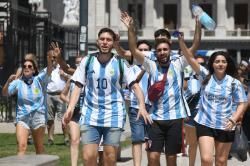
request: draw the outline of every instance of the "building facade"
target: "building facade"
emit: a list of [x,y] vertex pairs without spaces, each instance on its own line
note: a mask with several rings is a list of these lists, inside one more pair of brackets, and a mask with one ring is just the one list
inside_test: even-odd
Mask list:
[[[186,41],[191,44],[194,32],[195,24],[195,20],[191,12],[192,4],[198,4],[214,19],[217,25],[215,31],[209,31],[203,28],[202,31],[202,40],[200,49],[204,50],[221,49],[225,49],[229,51],[238,62],[242,59],[246,59],[250,57],[250,0],[125,0],[89,0],[88,29],[89,29],[88,34],[89,44],[94,43],[99,29],[103,27],[110,27],[120,34],[121,38],[125,47],[126,47],[127,33],[125,30],[123,25],[120,20],[120,11],[127,11],[136,20],[139,39],[144,39],[152,41],[154,40],[153,33],[159,28],[166,28],[171,32],[177,29],[184,32]],[[176,41],[176,39],[173,39],[174,43],[174,49],[178,48]]]

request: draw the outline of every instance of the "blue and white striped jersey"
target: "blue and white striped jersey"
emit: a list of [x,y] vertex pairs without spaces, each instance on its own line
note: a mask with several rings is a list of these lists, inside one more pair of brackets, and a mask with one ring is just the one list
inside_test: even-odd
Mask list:
[[[149,100],[148,99],[147,94],[148,96],[149,78],[149,74],[146,72],[145,72],[141,80],[140,79],[139,85],[141,88],[143,92],[145,99],[145,104],[151,105]],[[130,94],[130,107],[134,108],[139,109],[138,102],[138,101],[133,91]],[[131,71],[134,72],[134,73],[137,77],[139,73],[140,75],[141,69],[139,66],[135,65],[131,67]]]
[[198,77],[197,79],[193,77],[195,76],[193,75],[192,75],[187,82],[187,88],[184,93],[185,98],[188,99],[190,96],[195,94],[198,93],[201,87],[201,82],[200,84],[199,77],[200,76],[196,76]]
[[[151,113],[151,118],[154,120],[172,120],[176,119],[185,118],[188,116],[190,116],[190,112],[185,99],[184,98],[182,91],[183,83],[183,73],[184,69],[187,65],[187,63],[185,57],[181,56],[177,57],[173,58],[172,58],[168,71],[167,76],[167,80],[166,82],[164,91],[163,96],[161,96],[159,100],[153,103],[152,102]],[[164,70],[166,70],[166,68],[162,68],[157,66],[156,62],[150,60],[146,58],[145,58],[143,66],[145,67],[146,71],[150,74],[151,78],[151,85],[155,82],[162,80],[164,75]]]
[[42,70],[38,75],[33,78],[33,82],[29,85],[25,83],[22,79],[22,78],[15,80],[11,82],[8,88],[8,91],[9,95],[17,94],[17,102],[16,115],[16,119],[18,119],[34,111],[37,111],[45,114],[47,110],[46,107],[46,94],[48,78],[46,71],[47,70]]
[[[77,103],[75,107],[78,108],[82,108],[84,100],[84,94],[85,96],[84,89],[85,88],[84,86],[81,90],[81,92]],[[75,83],[74,82],[70,82],[70,97],[71,95],[73,90],[75,86]]]
[[[235,110],[237,110],[233,108],[233,103],[237,104],[238,103],[247,101],[247,98],[245,94],[244,89],[242,85],[238,80],[234,78],[229,75],[226,75],[222,80],[218,80],[215,76],[216,75],[212,75],[206,86],[202,88],[200,103],[199,110],[195,118],[195,121],[200,124],[204,125],[211,128],[225,130],[225,124],[228,118],[230,118]],[[202,65],[200,68],[200,75],[202,78],[201,82],[205,79],[208,72]]]
[[[121,92],[120,77],[122,71],[120,71],[118,59],[114,55],[107,64],[102,64],[98,61],[97,57],[93,57],[93,61],[89,64],[88,69],[85,77],[85,72],[86,64],[88,57],[83,59],[74,74],[72,80],[76,81],[84,85],[86,84],[85,88],[85,92],[84,103],[82,109],[82,115],[80,120],[80,124],[90,125],[104,127],[116,127],[123,128],[125,121],[126,117],[125,104],[123,96]],[[136,78],[130,70],[130,69],[122,60],[122,64],[124,68],[123,75],[123,82],[129,85]]]

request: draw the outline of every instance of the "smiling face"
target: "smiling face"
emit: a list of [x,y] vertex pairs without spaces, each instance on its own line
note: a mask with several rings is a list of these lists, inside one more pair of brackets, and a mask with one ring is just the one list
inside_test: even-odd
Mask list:
[[162,65],[162,64],[166,64],[168,61],[170,55],[171,49],[169,43],[161,42],[163,43],[158,44],[156,47],[157,58],[158,62]]
[[25,63],[24,61],[23,68],[23,75],[28,78],[33,76],[33,75],[35,72],[34,67],[32,62],[28,61],[26,61]]
[[225,57],[226,56],[221,55],[217,55],[219,56],[216,56],[215,61],[214,59],[213,66],[214,72],[216,75],[220,75],[221,76],[226,74],[227,65],[228,65],[227,61]]

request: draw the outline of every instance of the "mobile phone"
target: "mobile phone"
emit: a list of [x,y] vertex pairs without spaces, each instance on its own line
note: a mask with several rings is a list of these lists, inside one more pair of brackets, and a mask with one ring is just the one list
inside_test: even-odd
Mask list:
[[180,36],[178,35],[182,35],[180,34],[182,33],[177,30],[173,32],[172,35],[174,37],[178,38]]

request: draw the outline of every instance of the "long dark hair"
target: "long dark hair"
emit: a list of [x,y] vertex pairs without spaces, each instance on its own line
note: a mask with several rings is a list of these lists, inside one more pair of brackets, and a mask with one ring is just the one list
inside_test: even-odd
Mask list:
[[24,60],[23,64],[26,62],[31,62],[33,66],[35,72],[34,72],[33,76],[35,76],[39,74],[38,69],[34,61],[32,60]]
[[224,56],[227,62],[227,67],[225,72],[226,74],[231,76],[235,78],[237,78],[237,73],[236,66],[233,60],[229,55],[227,52],[223,51],[216,51],[218,52],[214,52],[210,57],[207,65],[209,72],[208,76],[205,78],[202,84],[205,85],[207,84],[211,77],[211,76],[214,72],[213,64],[217,56],[221,55]]

